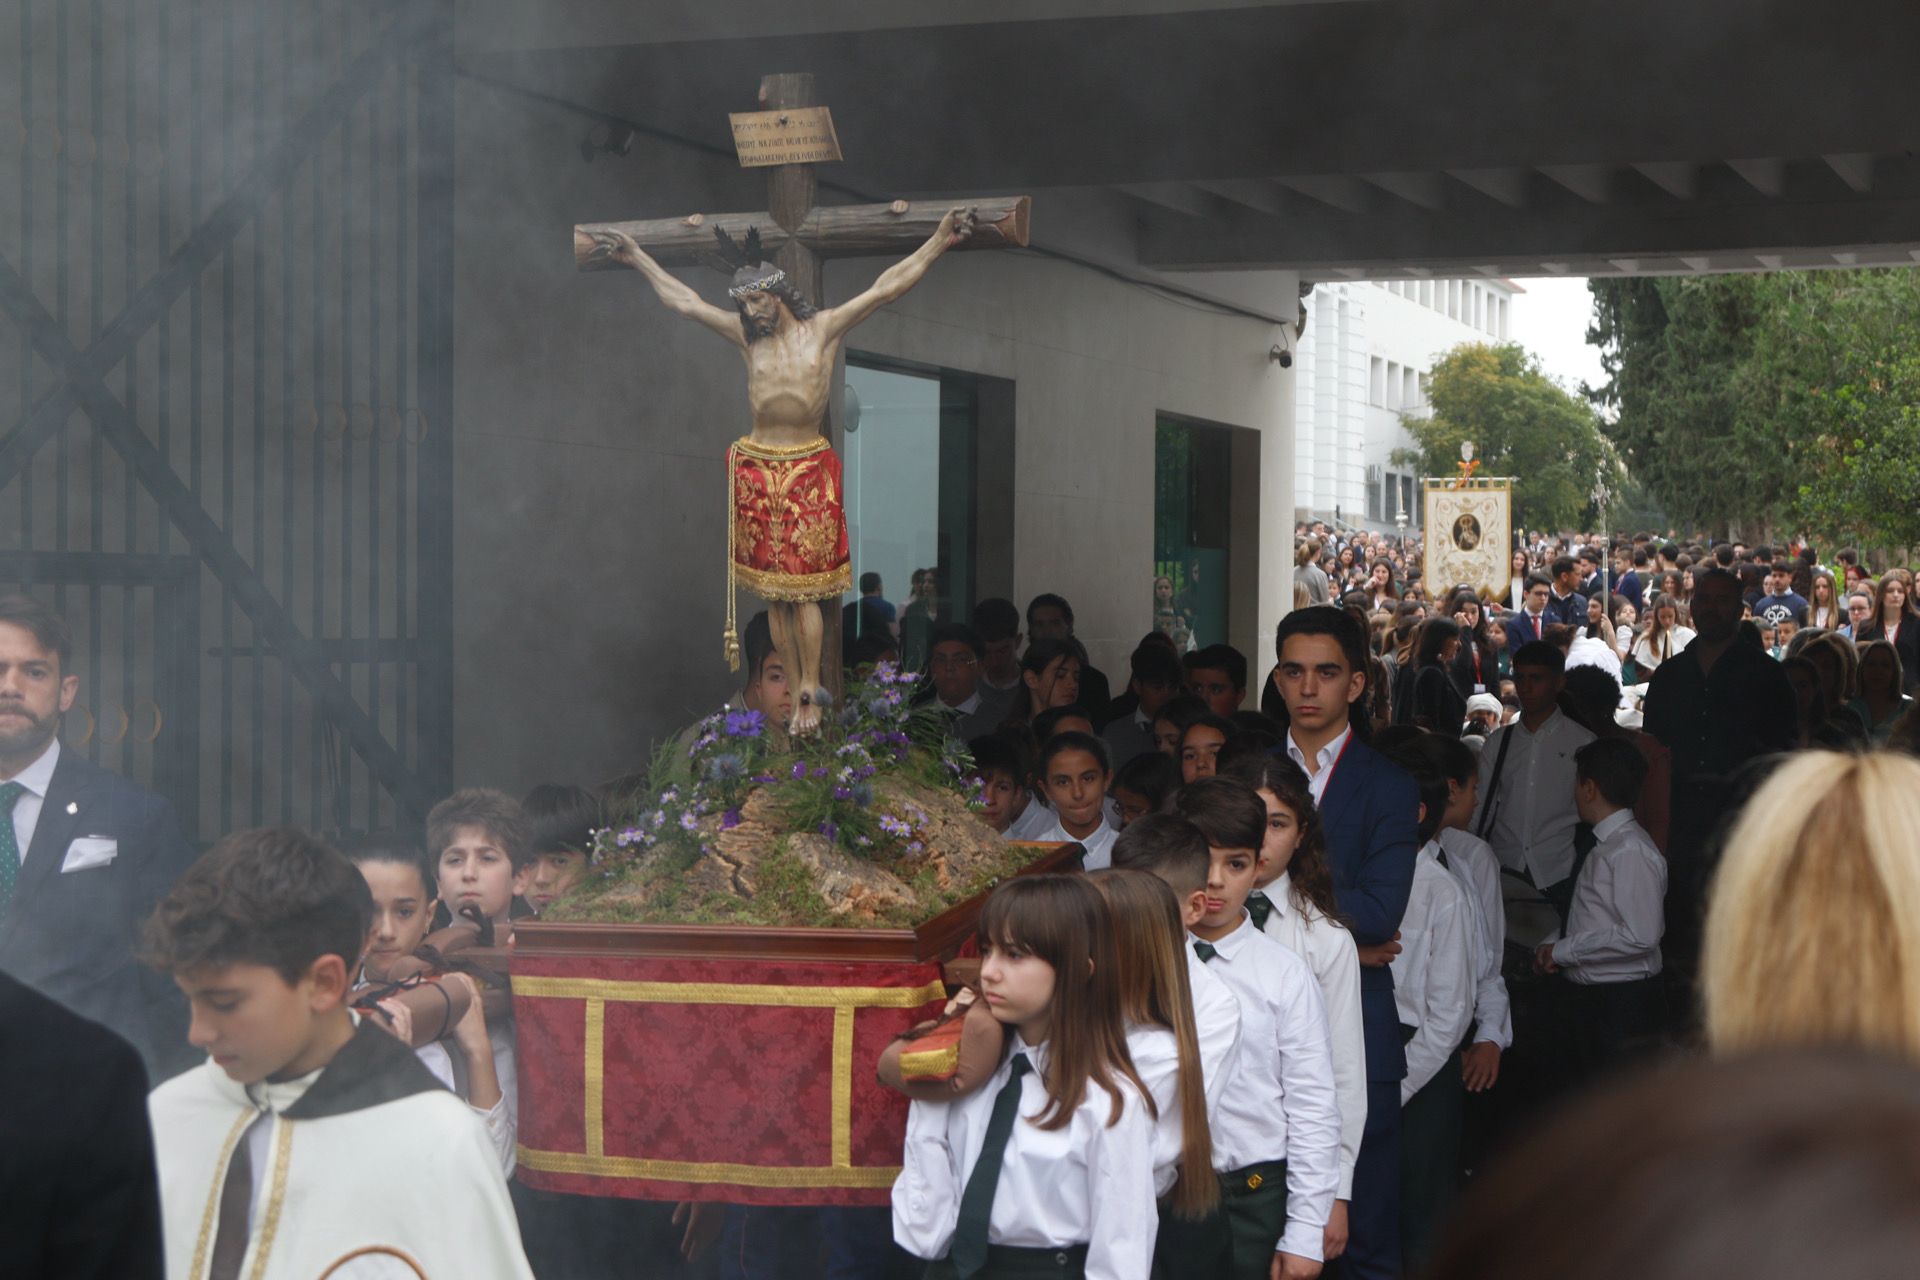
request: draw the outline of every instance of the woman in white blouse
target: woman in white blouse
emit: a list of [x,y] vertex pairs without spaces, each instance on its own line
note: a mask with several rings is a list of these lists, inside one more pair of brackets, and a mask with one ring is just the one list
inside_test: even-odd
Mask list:
[[1684,607],[1668,598],[1663,598],[1655,604],[1651,619],[1631,650],[1631,655],[1643,680],[1649,678],[1661,663],[1683,651],[1695,637],[1695,632],[1688,626]]

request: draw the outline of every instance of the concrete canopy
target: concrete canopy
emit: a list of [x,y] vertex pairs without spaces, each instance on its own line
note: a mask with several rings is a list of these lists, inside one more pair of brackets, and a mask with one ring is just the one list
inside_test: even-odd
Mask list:
[[[1159,271],[1298,270],[1304,279],[1432,275],[1614,275],[1916,262],[1920,255],[1920,84],[1910,62],[1920,43],[1920,6],[1901,0],[1806,5],[1778,0],[1354,0],[1193,10],[1139,1],[1108,17],[1065,2],[1028,9],[1065,16],[966,23],[970,10],[906,3],[921,24],[854,30],[845,6],[792,4],[791,34],[675,40],[675,32],[756,31],[767,4],[711,0],[697,20],[607,24],[616,43],[537,49],[537,31],[488,27],[485,5],[461,35],[466,73],[719,150],[729,149],[725,113],[748,108],[761,74],[810,69],[831,106],[848,161],[822,170],[823,182],[872,196],[1032,191],[1043,243],[1048,194],[1115,202],[1133,222],[1139,265]],[[600,0],[559,0],[577,19],[547,28],[575,35],[588,27]],[[742,199],[752,201],[760,178],[742,174]],[[807,13],[850,29],[809,29]]]

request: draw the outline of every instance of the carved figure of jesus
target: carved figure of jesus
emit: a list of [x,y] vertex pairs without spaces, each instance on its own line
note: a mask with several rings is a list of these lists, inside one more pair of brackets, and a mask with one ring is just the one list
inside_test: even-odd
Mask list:
[[[746,363],[752,430],[729,449],[729,567],[731,576],[768,602],[773,644],[794,668],[797,692],[789,730],[800,735],[818,728],[823,704],[820,601],[835,600],[852,586],[840,463],[822,432],[831,394],[831,380],[845,335],[877,310],[911,290],[938,257],[973,234],[976,211],[954,207],[920,248],[882,273],[869,289],[837,307],[816,310],[770,263],[757,261],[758,237],[751,232],[729,290],[733,311],[712,304],[664,269],[624,231],[595,231],[596,254],[641,272],[668,309],[704,325],[736,346]],[[738,647],[731,582],[728,593],[727,657],[737,665]]]

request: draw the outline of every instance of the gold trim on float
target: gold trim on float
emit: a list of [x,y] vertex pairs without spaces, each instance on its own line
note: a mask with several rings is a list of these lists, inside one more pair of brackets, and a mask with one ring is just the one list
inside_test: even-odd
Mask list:
[[771,984],[687,983],[515,975],[513,982],[514,997],[571,998],[629,1003],[656,1003],[814,1008],[914,1008],[946,997],[944,982],[936,979],[918,987],[834,986],[803,987]]
[[[577,1154],[517,1147],[519,1163],[534,1171],[703,1184],[719,1183],[758,1187],[876,1189],[892,1186],[900,1167],[859,1167],[852,1164],[851,1108],[856,1013],[861,1008],[913,1009],[946,997],[945,985],[939,978],[917,987],[803,987],[768,984],[684,983],[528,976],[514,978],[516,999],[581,999],[583,1003],[583,1150]],[[829,1009],[833,1011],[830,1094],[830,1166],[762,1166],[610,1156],[605,1153],[605,1019],[607,1002]]]
[[726,1184],[770,1188],[854,1189],[883,1189],[891,1186],[901,1171],[900,1167],[868,1167],[760,1166],[724,1163],[675,1161],[541,1151],[522,1146],[517,1148],[518,1162],[528,1168],[542,1172],[704,1184]]
[[590,998],[584,1001],[583,1061],[585,1072],[583,1107],[586,1154],[595,1157],[604,1156],[604,1054],[605,1000]]

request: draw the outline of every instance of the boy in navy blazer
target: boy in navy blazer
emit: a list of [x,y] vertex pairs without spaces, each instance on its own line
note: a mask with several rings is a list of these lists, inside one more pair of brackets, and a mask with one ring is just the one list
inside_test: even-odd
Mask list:
[[1367,746],[1353,726],[1365,713],[1366,669],[1365,637],[1359,623],[1343,609],[1317,606],[1294,610],[1278,624],[1276,681],[1288,712],[1287,755],[1308,774],[1331,865],[1337,903],[1363,956],[1361,999],[1368,1082],[1368,1117],[1355,1170],[1344,1275],[1366,1279],[1399,1276],[1400,1080],[1405,1076],[1405,1059],[1388,958],[1408,902],[1418,846],[1419,793],[1415,780]]
[[57,615],[30,597],[0,595],[0,970],[125,1038],[140,1052],[150,1080],[157,1082],[192,1062],[184,1001],[171,983],[137,962],[133,949],[146,916],[196,857],[166,801],[62,748],[57,733],[61,716],[74,702],[80,679],[68,673],[72,657],[71,633]]

